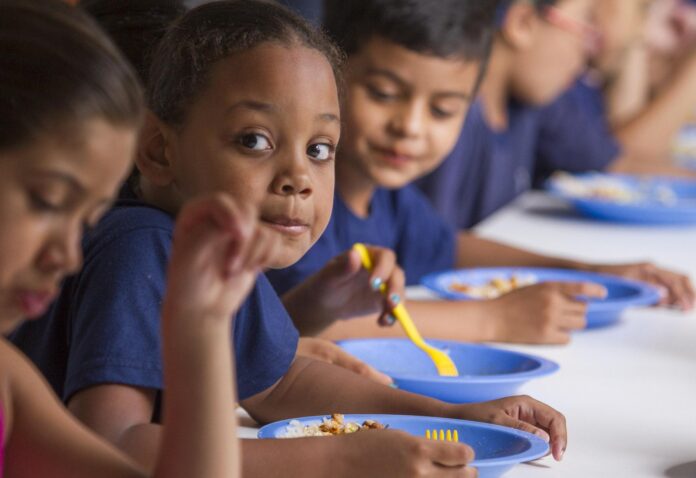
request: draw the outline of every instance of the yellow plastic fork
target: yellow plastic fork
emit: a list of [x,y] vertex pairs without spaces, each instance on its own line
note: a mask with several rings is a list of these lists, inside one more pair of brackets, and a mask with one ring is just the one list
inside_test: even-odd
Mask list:
[[425,435],[426,439],[432,440],[452,442],[459,442],[458,431],[456,430],[444,430],[442,429],[438,430],[435,429],[431,430],[426,430]]
[[[401,325],[409,338],[415,345],[426,353],[434,363],[440,376],[458,376],[458,372],[456,366],[448,355],[440,350],[427,344],[418,331],[403,303],[399,303],[392,311],[392,314]],[[360,256],[363,267],[371,272],[373,268],[372,260],[368,250],[364,244],[360,243],[356,243],[353,247]],[[379,290],[384,294],[387,294],[386,284],[382,283]]]

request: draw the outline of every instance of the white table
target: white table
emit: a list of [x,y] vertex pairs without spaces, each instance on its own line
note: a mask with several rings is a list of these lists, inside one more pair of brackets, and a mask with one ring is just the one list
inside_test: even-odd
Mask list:
[[[535,381],[520,390],[557,408],[567,416],[570,435],[569,447],[564,460],[557,464],[547,457],[533,464],[520,465],[504,476],[511,478],[560,477],[577,478],[605,477],[614,478],[696,478],[696,315],[661,309],[642,309],[628,312],[619,326],[575,334],[571,346],[512,346],[516,350],[543,355],[560,363],[561,370],[551,377]],[[530,193],[492,217],[478,228],[480,235],[549,254],[569,256],[589,261],[621,262],[639,260],[650,260],[671,268],[683,270],[696,280],[696,228],[647,228],[594,222],[574,217],[556,202],[538,193]],[[256,433],[254,427],[243,427],[241,436],[252,437]]]

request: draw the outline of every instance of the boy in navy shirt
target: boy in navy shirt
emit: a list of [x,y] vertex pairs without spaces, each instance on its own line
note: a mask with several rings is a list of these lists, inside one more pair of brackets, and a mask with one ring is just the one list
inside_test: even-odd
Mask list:
[[[269,271],[269,278],[286,303],[291,299],[301,303],[302,292],[294,287],[306,281],[320,285],[325,279],[319,271],[330,259],[359,241],[393,249],[406,275],[406,284],[416,284],[424,273],[455,267],[485,266],[533,266],[573,268],[623,274],[670,285],[670,301],[690,306],[694,295],[687,278],[644,264],[620,266],[594,265],[536,255],[491,242],[448,226],[410,183],[437,167],[454,145],[478,82],[463,39],[448,41],[446,25],[433,32],[418,26],[435,13],[425,3],[411,19],[390,13],[382,1],[341,2],[327,1],[325,27],[348,53],[346,73],[347,92],[344,105],[345,128],[337,163],[337,184],[332,218],[323,236],[301,260],[288,269]],[[561,283],[530,286],[490,301],[470,302],[412,301],[408,306],[425,337],[540,343],[566,343],[570,338],[570,331],[584,327],[586,306],[576,295],[601,295],[603,290],[594,285]],[[530,181],[521,174],[496,176],[498,167],[507,168],[512,159],[511,153],[497,158],[498,164],[461,158],[500,182],[496,190],[484,190],[475,178],[464,186],[484,195],[494,192],[513,193],[516,182]],[[325,323],[324,337],[337,338],[371,335],[398,335],[400,331],[377,327],[371,318]],[[522,24],[541,21],[537,7],[529,2],[516,3],[514,20]],[[535,112],[515,105],[510,109],[520,129],[514,133],[524,139],[526,126],[535,121]],[[565,42],[560,51],[576,48],[577,39],[544,24],[543,29],[551,29],[543,39],[547,43]],[[582,64],[583,55],[580,51],[567,69],[567,78],[549,77],[546,81],[558,91],[575,75],[575,63]],[[585,0],[567,0],[570,6],[583,12],[590,7]],[[481,106],[473,105],[468,120],[483,116]],[[475,140],[483,133],[469,129],[471,144],[479,146]],[[536,31],[524,33],[539,42]],[[469,208],[467,195],[460,207]],[[302,332],[305,325],[293,315]]]
[[[258,208],[260,223],[277,234],[281,244],[272,266],[287,267],[302,256],[326,227],[330,214],[334,180],[333,157],[340,133],[339,103],[335,74],[340,57],[331,44],[296,16],[276,5],[260,1],[240,0],[207,4],[186,14],[166,35],[156,53],[147,95],[152,112],[143,128],[137,163],[139,174],[131,184],[132,197],[122,200],[86,240],[84,271],[68,283],[51,314],[32,328],[20,330],[14,340],[48,373],[74,413],[90,427],[149,464],[158,445],[157,402],[161,393],[159,343],[151,332],[158,324],[163,278],[171,241],[171,221],[186,200],[221,190],[241,204],[251,204]],[[445,416],[485,420],[528,430],[550,439],[554,456],[560,459],[566,443],[564,418],[557,411],[524,396],[479,404],[451,405],[384,386],[329,364],[294,356],[297,331],[265,278],[261,277],[236,318],[234,332],[241,404],[258,422],[336,412],[397,413]],[[242,444],[244,476],[412,476],[418,469],[436,477],[444,466],[455,468],[462,476],[473,476],[471,450],[463,444],[438,443],[391,430],[330,439],[250,440]],[[464,27],[474,20],[481,3],[464,8],[452,0],[448,9]],[[378,293],[370,291],[365,275],[353,289],[366,291],[374,313],[383,305]],[[320,298],[304,303],[305,314],[313,311]],[[330,290],[324,300],[334,303]],[[349,302],[341,308],[351,310],[355,305]]]
[[[456,146],[440,167],[417,184],[448,223],[459,228],[471,228],[533,186],[541,184],[554,171],[582,172],[607,169],[619,172],[655,174],[688,175],[686,171],[671,165],[667,154],[646,155],[645,146],[658,144],[654,137],[670,138],[690,108],[689,97],[694,96],[687,80],[692,73],[688,69],[682,73],[682,80],[662,94],[664,98],[620,128],[614,128],[596,75],[584,75],[575,82],[589,60],[605,78],[639,76],[628,57],[635,54],[636,36],[642,34],[642,24],[626,25],[645,8],[645,1],[626,2],[611,0],[598,2],[574,0],[552,1],[536,1],[537,11],[531,11],[530,2],[504,1],[499,18],[499,28],[488,74],[481,89],[481,97],[466,122]],[[589,22],[593,18],[600,18],[599,29]],[[523,22],[536,14],[537,21]],[[597,37],[605,39],[597,49]],[[635,70],[618,75],[621,69]],[[628,62],[628,69],[620,65]]]

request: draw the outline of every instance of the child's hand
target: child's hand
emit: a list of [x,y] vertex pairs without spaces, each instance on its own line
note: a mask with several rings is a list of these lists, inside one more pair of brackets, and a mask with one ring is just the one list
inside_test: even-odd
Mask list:
[[194,320],[206,318],[228,321],[246,297],[254,283],[258,272],[272,260],[277,238],[272,232],[259,225],[255,210],[247,206],[243,207],[224,194],[215,194],[194,200],[182,209],[179,215],[175,230],[168,274],[167,296],[164,304],[171,313]]
[[690,310],[694,308],[696,293],[693,285],[688,276],[682,274],[659,268],[651,263],[638,263],[634,264],[604,265],[591,266],[591,270],[595,272],[616,275],[653,284],[664,290],[664,294],[661,300],[660,305],[666,305],[676,306],[684,310]]
[[[283,298],[289,310],[293,311],[293,319],[299,314],[296,302],[306,302],[307,297],[313,300],[314,313],[321,310],[323,315],[332,319],[346,319],[378,313],[380,325],[391,325],[394,321],[389,319],[390,311],[403,299],[405,278],[403,271],[396,263],[396,256],[391,250],[379,247],[367,246],[374,265],[373,272],[369,272],[362,267],[359,253],[351,249],[334,258],[319,271],[302,283]],[[384,283],[387,291],[386,297],[380,291],[380,287]],[[289,305],[285,299],[291,296],[295,304]]]
[[570,332],[586,327],[587,302],[579,300],[578,296],[603,297],[607,294],[604,287],[590,283],[546,282],[515,290],[487,303],[494,309],[491,315],[493,326],[493,341],[523,343],[564,344],[570,342]]
[[527,396],[515,396],[487,402],[459,405],[450,405],[447,416],[497,424],[525,431],[537,435],[550,443],[551,453],[557,461],[561,460],[567,446],[567,433],[565,417],[559,412],[545,404]]
[[297,355],[306,357],[336,365],[363,376],[378,383],[390,386],[393,382],[390,377],[378,371],[366,363],[351,355],[334,343],[324,339],[308,337],[301,337],[298,344]]
[[466,444],[428,440],[395,430],[371,430],[352,434],[343,435],[334,439],[336,447],[336,467],[332,476],[350,476],[370,478],[395,477],[452,477],[473,478],[477,476],[476,469],[465,466],[474,459],[474,451]]

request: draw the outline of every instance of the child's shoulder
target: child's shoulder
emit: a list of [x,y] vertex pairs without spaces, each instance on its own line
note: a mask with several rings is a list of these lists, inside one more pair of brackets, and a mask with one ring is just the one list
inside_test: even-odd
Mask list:
[[112,231],[123,232],[140,229],[160,229],[173,231],[175,221],[174,217],[165,211],[141,201],[132,199],[122,199],[117,202],[105,215],[95,230],[104,231]]

